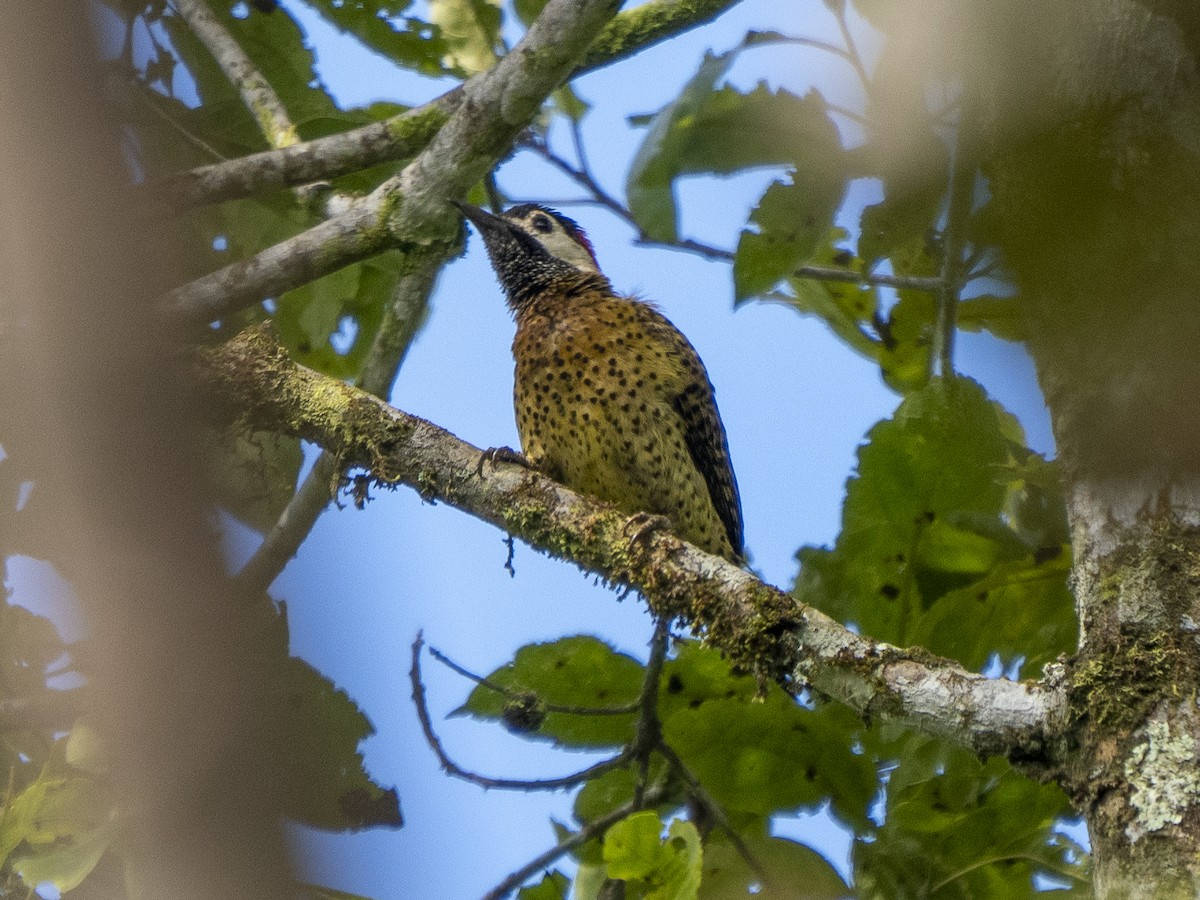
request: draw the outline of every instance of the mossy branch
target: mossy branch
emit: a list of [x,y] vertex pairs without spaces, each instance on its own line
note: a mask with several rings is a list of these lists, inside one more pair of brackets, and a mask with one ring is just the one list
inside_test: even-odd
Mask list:
[[904,650],[854,634],[829,617],[724,560],[701,551],[639,517],[631,519],[607,504],[576,493],[536,473],[511,464],[481,465],[481,451],[435,425],[395,409],[356,388],[296,364],[279,345],[268,324],[250,329],[219,348],[203,351],[201,374],[230,418],[315,442],[348,467],[360,467],[381,483],[410,485],[426,499],[444,502],[515,535],[533,547],[601,576],[610,584],[638,589],[657,615],[682,619],[741,667],[791,685],[807,683],[865,715],[888,717],[971,748],[981,755],[1003,754],[1028,766],[1044,768],[1054,763],[1056,737],[1066,717],[1062,686],[989,679],[919,649]]

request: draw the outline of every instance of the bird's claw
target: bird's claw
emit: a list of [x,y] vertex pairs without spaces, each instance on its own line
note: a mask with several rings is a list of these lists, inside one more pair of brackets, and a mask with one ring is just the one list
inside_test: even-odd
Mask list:
[[655,531],[661,530],[672,531],[672,522],[666,516],[644,512],[638,512],[628,518],[624,526],[624,531],[630,533],[629,542],[631,546],[640,543],[648,543],[649,539]]
[[489,448],[481,453],[476,469],[477,477],[484,478],[483,470],[486,462],[494,467],[496,462],[505,462],[517,464],[529,469],[533,467],[524,455],[506,446]]

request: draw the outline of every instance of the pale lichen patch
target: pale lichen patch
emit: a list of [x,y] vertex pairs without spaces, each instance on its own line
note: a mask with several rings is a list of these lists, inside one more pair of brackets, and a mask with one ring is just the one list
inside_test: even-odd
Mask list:
[[1148,833],[1158,831],[1170,824],[1179,824],[1188,808],[1200,797],[1200,773],[1195,766],[1196,742],[1192,735],[1184,730],[1172,737],[1169,724],[1163,720],[1147,725],[1145,740],[1133,748],[1123,768],[1132,789],[1130,803],[1137,811],[1135,819],[1126,827],[1126,834],[1133,843]]

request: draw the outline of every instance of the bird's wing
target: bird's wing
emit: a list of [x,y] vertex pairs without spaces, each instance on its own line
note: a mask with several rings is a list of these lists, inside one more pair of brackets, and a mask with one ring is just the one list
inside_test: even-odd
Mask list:
[[631,298],[649,341],[658,349],[677,355],[682,365],[675,369],[677,377],[662,385],[684,425],[684,441],[694,464],[703,477],[715,509],[725,529],[737,561],[744,560],[744,537],[740,495],[730,459],[725,431],[718,412],[712,386],[700,357],[685,336],[651,303]]
[[744,544],[743,526],[739,492],[729,455],[726,437],[715,402],[711,385],[701,362],[693,350],[690,361],[697,369],[695,380],[676,396],[673,402],[685,425],[685,441],[694,463],[704,478],[713,504],[724,526],[735,555],[739,560],[743,558]]

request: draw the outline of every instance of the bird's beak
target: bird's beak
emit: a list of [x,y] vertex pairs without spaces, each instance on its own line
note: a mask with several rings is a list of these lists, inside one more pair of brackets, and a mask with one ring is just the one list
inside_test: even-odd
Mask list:
[[459,209],[463,216],[474,224],[485,234],[496,230],[504,224],[500,218],[474,205],[456,200],[450,200],[450,203]]

